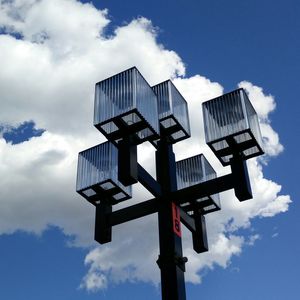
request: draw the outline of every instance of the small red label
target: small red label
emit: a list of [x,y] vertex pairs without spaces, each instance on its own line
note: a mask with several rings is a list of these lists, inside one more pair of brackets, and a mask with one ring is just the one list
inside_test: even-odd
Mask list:
[[172,207],[173,221],[173,229],[174,233],[180,237],[181,237],[181,230],[180,215],[180,211],[178,207],[177,207],[175,203],[172,203]]

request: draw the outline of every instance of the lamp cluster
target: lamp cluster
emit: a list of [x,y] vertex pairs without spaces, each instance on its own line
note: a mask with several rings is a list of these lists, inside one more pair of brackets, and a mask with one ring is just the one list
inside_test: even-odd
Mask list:
[[[137,145],[149,140],[156,148],[158,141],[162,138],[173,144],[190,137],[190,129],[187,102],[169,79],[152,87],[147,82],[135,66],[96,84],[94,114],[94,125],[109,141],[83,151],[79,155],[76,191],[93,204],[97,204],[103,197],[111,199],[112,205],[128,199],[132,196],[131,185],[125,186],[118,180],[118,147],[121,141],[130,137],[131,145]],[[229,165],[233,157],[241,154],[243,160],[263,154],[261,137],[257,115],[244,90],[240,89],[203,103],[203,112],[206,142],[224,166]],[[202,154],[180,161],[176,162],[178,190],[216,177],[216,173]],[[208,195],[196,203],[202,202],[202,208],[205,213],[220,209],[220,198],[216,195]],[[181,206],[186,210],[192,206],[188,201]]]
[[[100,243],[111,242],[112,226],[157,212],[159,220],[160,254],[157,262],[161,270],[163,299],[185,299],[184,276],[186,258],[182,257],[181,234],[181,222],[192,232],[194,250],[199,253],[208,250],[204,215],[221,209],[219,193],[233,188],[236,196],[241,201],[252,199],[252,193],[246,163],[247,159],[263,154],[261,134],[257,115],[244,90],[240,89],[205,102],[202,105],[206,142],[223,166],[231,165],[231,173],[220,177],[216,173],[202,153],[177,162],[171,146],[191,136],[187,102],[169,79],[161,83],[151,87],[137,69],[133,67],[97,83],[95,91],[94,126],[106,137],[108,141],[79,153],[76,191],[96,207],[95,238]],[[148,140],[156,149],[156,176],[155,180],[137,161],[137,146]],[[139,182],[153,194],[154,198],[113,212],[112,206],[132,197],[132,185]]]

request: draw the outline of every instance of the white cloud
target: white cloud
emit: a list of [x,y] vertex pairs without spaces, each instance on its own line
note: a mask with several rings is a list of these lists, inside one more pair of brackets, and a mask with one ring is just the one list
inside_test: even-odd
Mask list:
[[[178,55],[157,43],[155,29],[149,20],[142,17],[116,29],[113,35],[106,36],[105,31],[109,22],[107,12],[98,10],[90,4],[83,4],[74,0],[46,0],[34,1],[16,0],[0,2],[0,23],[7,33],[0,35],[0,55],[2,62],[0,73],[0,96],[1,102],[0,119],[5,124],[13,126],[28,120],[35,120],[37,127],[47,129],[43,135],[17,145],[8,144],[0,140],[1,207],[0,214],[0,233],[12,233],[19,230],[40,234],[50,225],[58,226],[68,235],[75,238],[74,243],[79,246],[93,246],[94,208],[75,193],[76,159],[79,151],[103,141],[103,137],[92,126],[94,83],[133,65],[138,67],[151,85],[172,77],[175,84],[188,101],[191,120],[192,138],[175,146],[177,159],[203,152],[221,175],[229,171],[222,167],[204,143],[201,107],[201,102],[222,94],[223,90],[221,85],[199,75],[188,78],[181,78],[185,73],[185,66]],[[232,256],[240,254],[244,245],[254,237],[239,236],[237,229],[250,226],[251,220],[256,217],[270,217],[287,210],[290,200],[289,196],[280,195],[281,186],[263,176],[261,161],[254,159],[248,162],[252,184],[254,199],[243,203],[238,202],[231,191],[222,195],[223,210],[207,216],[210,252],[197,256],[191,248],[190,234],[184,230],[184,252],[188,259],[186,279],[197,284],[201,281],[201,271],[206,268],[211,269],[216,265],[227,267]],[[93,249],[87,256],[85,262],[89,269],[80,286],[92,291],[109,286],[109,282],[133,281],[140,280],[157,284],[159,280],[159,270],[155,263],[158,255],[158,242],[156,216],[150,216],[113,229],[113,243]],[[267,156],[277,156],[282,150],[277,134],[270,125],[269,115],[275,108],[274,97],[264,94],[262,89],[246,81],[239,84],[247,90],[260,116]],[[152,155],[147,147],[147,152],[141,151],[141,159],[146,167],[153,170],[150,160],[145,160]],[[137,186],[132,202],[142,200],[145,193]],[[23,39],[16,39],[11,33],[23,35]]]
[[107,280],[106,276],[100,273],[99,274],[95,272],[92,270],[90,270],[83,279],[83,282],[80,286],[80,288],[85,288],[88,290],[93,292],[98,290],[101,289],[107,288]]
[[[109,21],[105,12],[98,11],[92,5],[70,0],[43,0],[34,2],[28,6],[26,1],[15,1],[1,4],[1,11],[6,17],[0,18],[2,25],[12,27],[24,36],[23,41],[8,35],[0,35],[0,55],[3,63],[0,75],[0,83],[2,108],[0,114],[0,118],[3,123],[14,124],[33,119],[39,128],[45,128],[49,131],[61,134],[69,133],[78,136],[91,131],[92,123],[93,101],[94,86],[95,82],[129,67],[136,65],[144,75],[152,84],[177,75],[183,75],[185,70],[182,62],[175,52],[164,49],[162,45],[157,44],[155,31],[150,21],[142,18],[133,21],[127,25],[117,28],[114,36],[106,37],[102,33]],[[36,43],[32,37],[46,30],[49,38],[42,43]],[[23,15],[17,19],[11,17],[19,14]],[[73,116],[68,118],[68,123],[65,122],[66,116]]]
[[106,10],[102,11],[96,10],[90,3],[84,4],[78,1],[58,0],[47,1],[31,0],[19,0],[1,3],[1,25],[11,32],[22,34],[25,40],[35,43],[44,43],[51,48],[53,54],[57,57],[81,53],[85,53],[90,48],[89,43],[94,42],[96,38],[100,36],[109,21],[106,17]]
[[259,234],[255,234],[250,236],[248,242],[247,240],[247,244],[250,246],[253,246],[257,240],[261,239],[261,236]]

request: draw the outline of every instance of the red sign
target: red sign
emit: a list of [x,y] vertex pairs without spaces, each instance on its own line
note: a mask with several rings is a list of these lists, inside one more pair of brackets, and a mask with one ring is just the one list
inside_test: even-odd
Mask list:
[[180,237],[181,237],[181,230],[180,215],[180,211],[178,207],[177,207],[175,203],[172,203],[172,207],[173,223],[173,229],[174,233]]

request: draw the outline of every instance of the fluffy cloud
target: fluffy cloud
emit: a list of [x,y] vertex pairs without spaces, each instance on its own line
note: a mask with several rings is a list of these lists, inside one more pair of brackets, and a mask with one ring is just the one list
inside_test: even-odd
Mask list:
[[[133,21],[127,25],[117,28],[113,36],[106,37],[103,33],[105,27],[109,22],[105,12],[98,11],[90,4],[82,4],[76,1],[64,0],[48,0],[27,2],[29,1],[19,1],[5,2],[1,4],[0,26],[7,32],[17,33],[24,38],[20,40],[8,34],[0,34],[0,55],[4,63],[0,75],[0,84],[2,109],[0,113],[0,118],[3,123],[16,124],[25,120],[33,119],[39,128],[45,128],[49,131],[64,134],[68,133],[79,136],[91,130],[92,125],[93,95],[95,82],[129,67],[136,65],[149,80],[152,84],[174,76],[184,74],[184,66],[176,53],[165,49],[156,42],[156,33],[150,21],[142,18]],[[44,33],[48,37],[38,42],[35,37]],[[70,116],[66,125],[66,116]]]
[[[57,226],[79,246],[94,246],[93,250],[87,255],[85,262],[89,269],[81,284],[82,288],[94,291],[108,286],[109,282],[134,281],[138,280],[159,283],[159,271],[155,263],[158,253],[158,242],[156,216],[150,216],[113,229],[113,243],[99,247],[92,242],[93,236],[94,208],[74,193],[77,152],[103,141],[103,137],[92,126],[94,83],[135,64],[151,85],[171,77],[188,102],[191,120],[192,138],[175,146],[177,159],[203,152],[214,166],[219,174],[228,172],[227,168],[222,168],[204,143],[201,107],[202,102],[223,93],[223,86],[199,75],[184,79],[185,69],[184,64],[176,53],[157,43],[155,29],[149,20],[140,18],[120,27],[111,35],[105,34],[109,21],[107,12],[98,10],[90,4],[83,4],[74,0],[0,1],[0,56],[2,60],[0,75],[1,120],[5,129],[33,119],[37,127],[47,130],[41,135],[15,146],[0,139],[1,206],[0,215],[0,233],[12,233],[19,230],[40,234],[50,225]],[[189,281],[196,283],[201,282],[201,270],[219,265],[225,268],[230,262],[230,258],[241,253],[243,246],[255,242],[253,236],[238,236],[237,229],[250,226],[251,220],[256,217],[270,217],[287,210],[290,200],[289,196],[280,195],[280,185],[264,177],[261,161],[254,159],[248,163],[255,199],[241,204],[235,198],[232,192],[227,192],[222,195],[223,210],[207,216],[210,251],[202,255],[196,255],[191,248],[190,234],[184,231],[184,251],[189,259],[186,276]],[[268,117],[275,107],[274,97],[264,94],[262,89],[248,82],[238,84],[246,89],[260,117],[267,156],[277,156],[283,149],[277,134],[272,128]],[[147,146],[138,151],[143,165],[152,171],[153,150]],[[143,200],[146,194],[138,185],[134,190],[134,198],[131,202]]]

